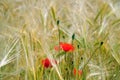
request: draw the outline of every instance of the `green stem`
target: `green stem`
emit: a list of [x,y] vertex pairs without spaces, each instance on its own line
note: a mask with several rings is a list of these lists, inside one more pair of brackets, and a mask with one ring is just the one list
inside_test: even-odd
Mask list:
[[104,43],[100,44],[100,46],[95,49],[95,50],[87,61],[85,65],[84,65],[82,70],[83,70],[92,58],[96,52],[103,44]]
[[59,22],[61,21],[57,20],[58,32],[58,36],[59,48],[59,54],[60,52],[60,31]]

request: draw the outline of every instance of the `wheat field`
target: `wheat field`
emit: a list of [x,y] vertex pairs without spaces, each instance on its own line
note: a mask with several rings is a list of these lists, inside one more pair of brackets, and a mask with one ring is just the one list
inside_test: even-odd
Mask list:
[[120,80],[120,22],[120,0],[0,0],[0,80]]

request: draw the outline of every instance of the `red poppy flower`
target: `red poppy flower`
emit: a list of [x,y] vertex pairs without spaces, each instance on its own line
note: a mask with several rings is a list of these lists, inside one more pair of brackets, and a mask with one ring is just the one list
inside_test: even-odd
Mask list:
[[73,69],[73,74],[75,75],[79,74],[77,75],[82,75],[82,70],[76,70],[76,68]]
[[[46,58],[42,60],[42,63],[43,67],[48,68],[48,67],[52,67],[52,65],[49,59],[47,58]],[[57,64],[57,61],[55,60],[51,61]]]
[[[71,51],[75,50],[74,49],[73,45],[72,44],[60,42],[60,46],[56,46],[55,45],[55,50],[58,50],[56,51],[60,50],[61,49],[66,52]],[[58,48],[60,47],[60,49]]]

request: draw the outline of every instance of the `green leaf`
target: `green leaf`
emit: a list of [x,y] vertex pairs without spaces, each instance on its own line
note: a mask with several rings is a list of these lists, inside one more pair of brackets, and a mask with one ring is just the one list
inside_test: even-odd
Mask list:
[[115,25],[120,23],[120,19],[116,20],[111,24],[114,25]]
[[96,16],[94,20],[95,23],[101,15],[102,16],[107,7],[107,4],[104,4],[102,8],[100,10]]
[[55,11],[53,7],[51,7],[52,16],[54,20],[55,22],[56,20],[56,18]]
[[63,50],[61,53],[60,51],[60,53],[55,56],[58,57],[62,56],[66,54]]

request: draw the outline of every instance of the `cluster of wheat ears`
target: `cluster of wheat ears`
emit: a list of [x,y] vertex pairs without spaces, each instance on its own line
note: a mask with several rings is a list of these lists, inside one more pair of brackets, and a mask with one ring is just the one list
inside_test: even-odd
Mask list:
[[120,80],[120,22],[120,0],[0,0],[0,80]]

